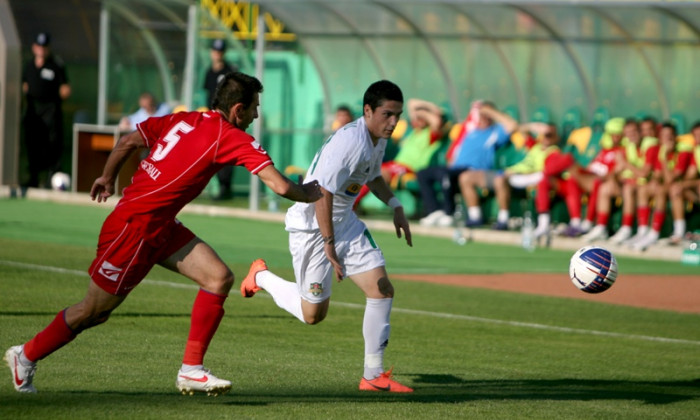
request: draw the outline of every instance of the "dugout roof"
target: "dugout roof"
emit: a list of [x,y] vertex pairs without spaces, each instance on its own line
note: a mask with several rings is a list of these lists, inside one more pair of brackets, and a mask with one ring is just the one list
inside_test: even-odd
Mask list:
[[445,104],[458,116],[463,116],[471,98],[491,98],[503,105],[514,104],[523,118],[528,118],[540,107],[560,110],[577,107],[589,115],[599,106],[634,112],[644,108],[662,118],[676,112],[689,112],[700,109],[700,84],[693,82],[693,68],[700,60],[700,3],[688,1],[494,1],[414,0],[355,1],[259,0],[259,4],[287,25],[316,64],[326,93],[341,98],[353,97],[379,76],[395,80],[413,96],[429,98]]

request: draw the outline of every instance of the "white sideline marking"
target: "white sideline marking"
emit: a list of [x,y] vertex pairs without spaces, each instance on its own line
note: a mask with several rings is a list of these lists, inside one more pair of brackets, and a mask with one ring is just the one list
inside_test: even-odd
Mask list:
[[[576,334],[581,334],[656,342],[680,344],[700,345],[700,341],[620,333],[555,326],[525,322],[511,321],[455,314],[399,308],[393,307],[392,311],[398,313],[468,321],[535,329]],[[4,260],[0,260],[0,265],[23,268],[32,270],[52,272],[88,277],[88,272],[70,269]],[[160,280],[144,279],[142,283],[173,288],[192,289],[200,289],[196,284],[185,284]],[[366,305],[353,303],[333,301],[332,305],[356,309],[364,309]],[[267,293],[266,297],[271,298]]]

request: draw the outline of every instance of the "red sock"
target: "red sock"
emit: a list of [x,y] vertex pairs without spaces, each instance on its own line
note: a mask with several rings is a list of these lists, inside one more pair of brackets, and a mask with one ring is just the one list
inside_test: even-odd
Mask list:
[[65,320],[65,310],[59,312],[52,322],[43,330],[37,334],[24,345],[24,354],[27,359],[33,362],[37,362],[72,341],[77,335],[67,324]]
[[657,231],[655,232],[660,232],[662,227],[664,223],[666,214],[665,211],[654,211],[653,215],[652,224],[652,230]]
[[597,207],[597,196],[600,184],[600,180],[596,179],[593,185],[592,190],[589,195],[587,208],[586,219],[592,222],[596,217]]
[[550,209],[550,198],[549,196],[551,187],[551,183],[548,177],[544,176],[542,180],[538,183],[535,198],[535,202],[537,213],[548,213]]
[[565,199],[570,218],[581,218],[581,197],[582,191],[579,185],[573,178],[569,178],[569,179],[565,181],[566,185],[566,194]]
[[634,217],[633,214],[623,214],[622,217],[622,226],[632,227]]
[[223,305],[227,296],[219,295],[200,289],[194,303],[191,318],[191,325],[187,343],[183,360],[183,364],[194,365],[202,365],[204,356],[211,341],[224,315],[224,310]]
[[650,209],[647,205],[643,207],[639,207],[638,210],[638,217],[637,222],[638,226],[648,226],[649,223]]
[[597,224],[600,225],[607,226],[609,219],[609,213],[598,213],[597,218]]

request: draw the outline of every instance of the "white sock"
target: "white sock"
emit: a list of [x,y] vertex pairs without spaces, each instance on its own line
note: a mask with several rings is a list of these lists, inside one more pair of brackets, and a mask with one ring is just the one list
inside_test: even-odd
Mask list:
[[549,228],[550,222],[550,214],[548,213],[541,213],[538,215],[537,226],[538,230],[543,231],[547,230]]
[[673,221],[673,236],[678,237],[683,237],[685,233],[686,227],[686,223],[685,219],[679,219]]
[[393,298],[385,298],[381,299],[367,298],[363,324],[363,333],[365,344],[364,379],[371,379],[377,378],[384,370],[383,365],[383,357],[384,351],[388,343],[390,332],[390,325],[389,320]]
[[509,210],[505,209],[499,209],[497,217],[497,221],[500,223],[507,223],[509,219]]
[[655,230],[647,230],[649,231],[645,234],[645,238],[649,238],[657,241],[661,233]]
[[586,219],[581,224],[581,229],[585,231],[589,231],[590,230],[592,226],[592,222],[591,221]]
[[623,226],[625,225],[621,226],[619,230],[618,230],[616,234],[618,234],[622,235],[621,231],[622,232],[625,232],[625,234],[629,234],[631,231],[631,227],[629,226]]
[[649,230],[649,226],[643,225],[641,226],[639,226],[637,230],[637,235],[639,235],[639,237],[642,237],[646,235]]
[[291,314],[301,321],[305,323],[303,315],[301,298],[296,283],[290,282],[283,279],[268,270],[261,271],[256,274],[256,284],[265,290],[271,295],[278,306]]
[[569,224],[571,226],[577,228],[579,228],[581,224],[581,219],[579,218],[571,218]]
[[468,215],[470,220],[480,220],[482,216],[481,213],[481,208],[478,206],[468,207]]
[[182,364],[180,371],[180,373],[185,374],[186,374],[199,370],[203,369],[203,365],[194,365]]

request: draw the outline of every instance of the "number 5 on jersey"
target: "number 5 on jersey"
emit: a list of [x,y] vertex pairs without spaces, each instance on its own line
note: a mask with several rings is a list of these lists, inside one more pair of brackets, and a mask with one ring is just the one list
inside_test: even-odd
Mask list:
[[152,156],[152,161],[161,161],[169,154],[179,141],[181,137],[180,133],[187,134],[195,128],[183,121],[180,121],[162,138],[166,145],[158,144],[156,149]]

